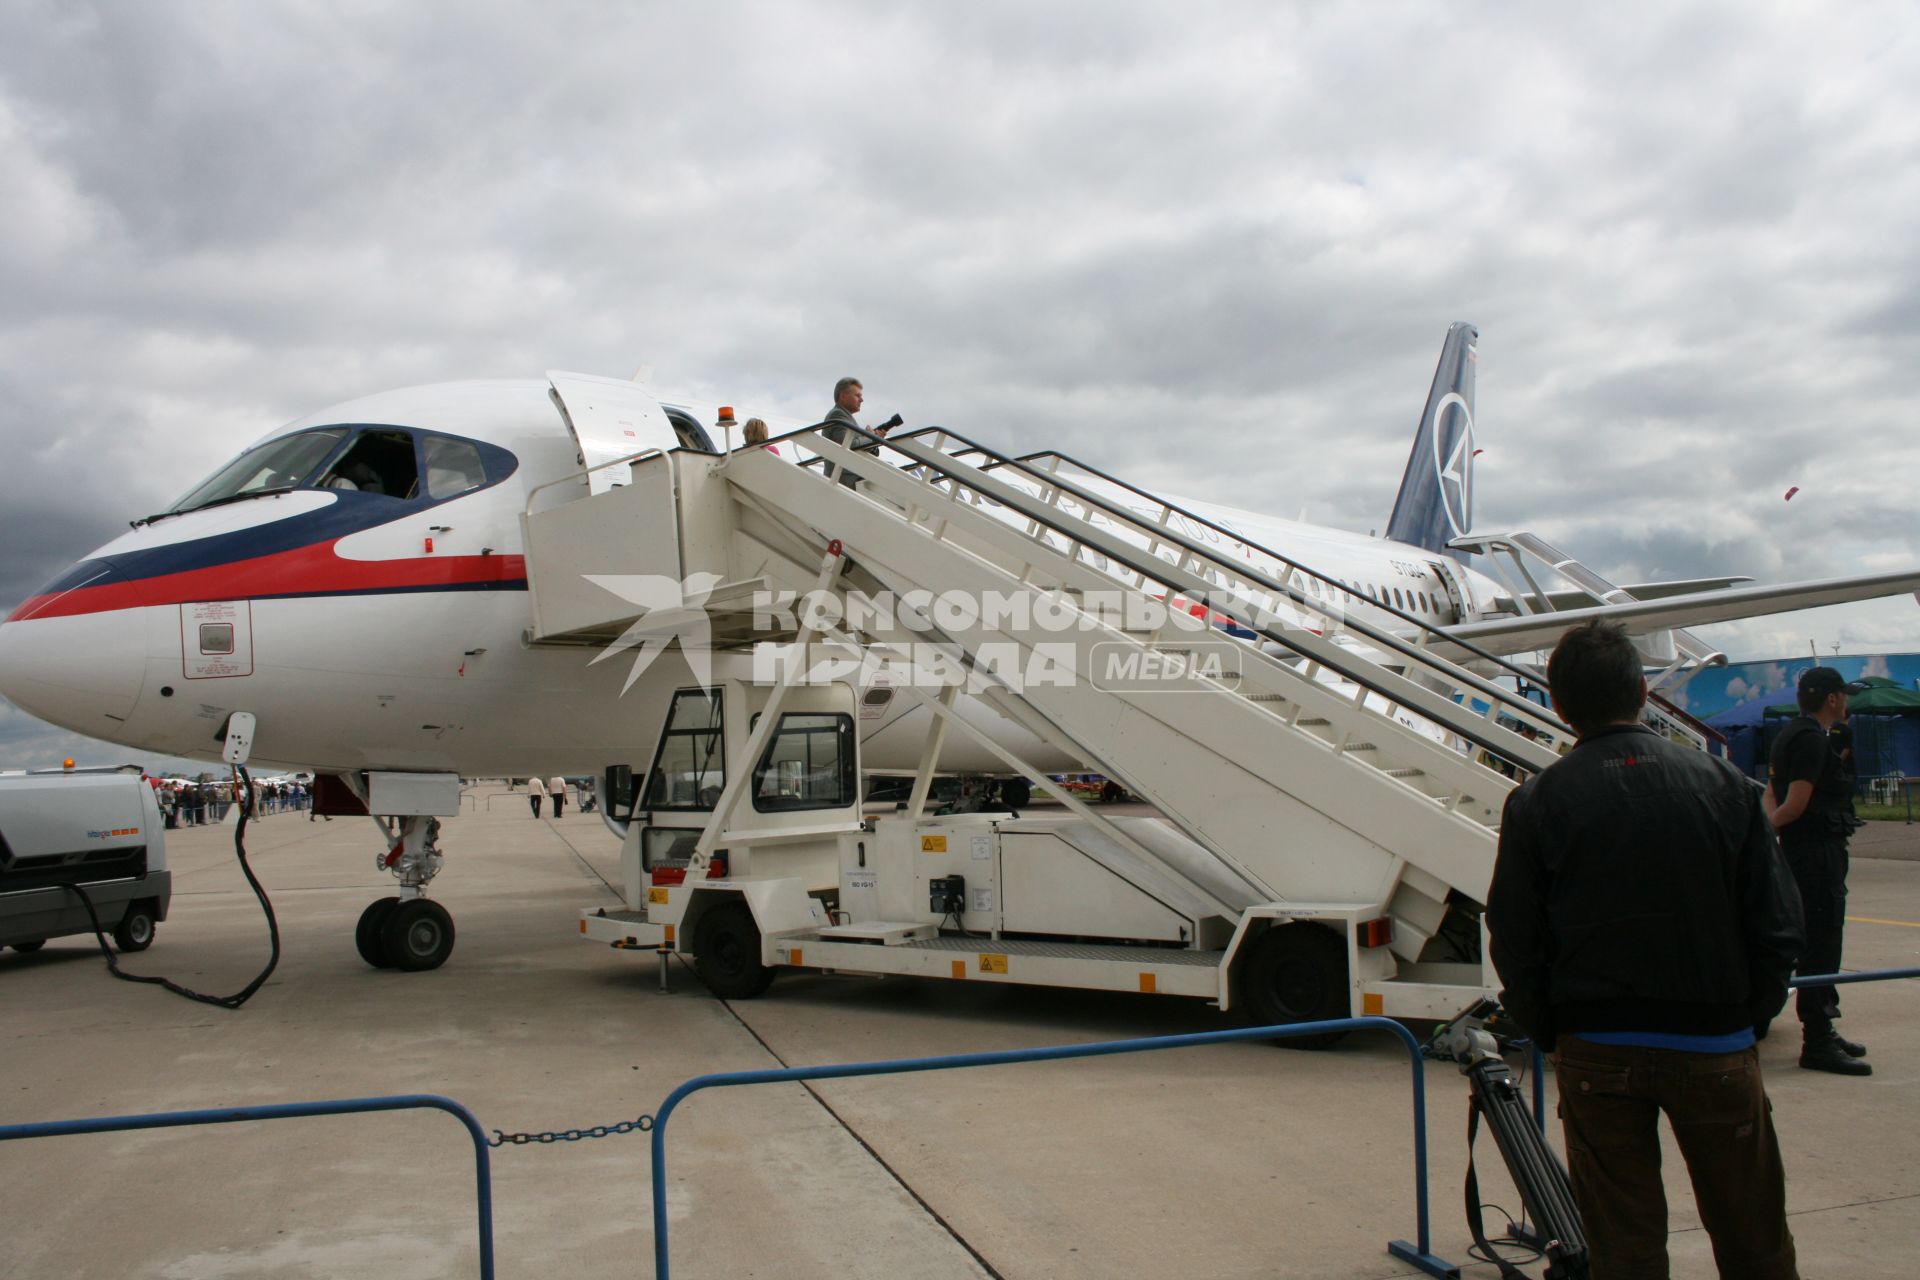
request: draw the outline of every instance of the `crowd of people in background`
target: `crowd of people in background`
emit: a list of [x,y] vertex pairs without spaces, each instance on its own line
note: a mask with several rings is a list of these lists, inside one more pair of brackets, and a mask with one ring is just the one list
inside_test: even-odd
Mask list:
[[[164,778],[149,775],[147,781],[152,786],[167,829],[216,824],[226,819],[234,803],[234,785],[232,780]],[[528,796],[534,816],[540,817],[543,801],[551,805],[551,817],[561,817],[571,788],[580,813],[597,812],[597,795],[593,779],[585,778],[572,781],[558,776],[511,782],[512,787]],[[284,813],[307,813],[311,821],[315,817],[312,782],[298,779],[253,782],[255,796],[254,819]]]
[[[148,781],[155,791],[156,798],[168,829],[217,823],[223,820],[234,802],[234,788],[231,781],[168,779],[149,776]],[[262,818],[273,814],[306,811],[312,804],[311,786],[300,780],[253,782],[255,801],[254,818]]]

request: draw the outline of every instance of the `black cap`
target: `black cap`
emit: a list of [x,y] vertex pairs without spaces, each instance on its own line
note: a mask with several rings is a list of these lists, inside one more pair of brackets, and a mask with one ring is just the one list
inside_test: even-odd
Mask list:
[[1805,671],[1799,677],[1797,688],[1800,695],[1815,694],[1823,697],[1837,693],[1858,694],[1866,691],[1871,687],[1863,683],[1846,681],[1836,669],[1817,665]]

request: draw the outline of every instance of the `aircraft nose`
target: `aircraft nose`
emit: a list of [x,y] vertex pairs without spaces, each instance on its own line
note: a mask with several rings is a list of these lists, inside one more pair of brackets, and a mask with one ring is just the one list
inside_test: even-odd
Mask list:
[[35,717],[93,736],[112,739],[133,710],[145,678],[145,646],[142,626],[129,609],[23,618],[32,602],[0,626],[0,695]]

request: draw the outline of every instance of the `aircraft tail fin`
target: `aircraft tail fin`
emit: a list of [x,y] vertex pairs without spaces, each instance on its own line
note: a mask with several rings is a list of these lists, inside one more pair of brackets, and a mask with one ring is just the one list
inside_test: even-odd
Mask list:
[[1386,532],[1386,537],[1465,560],[1465,553],[1447,550],[1447,543],[1472,530],[1473,423],[1478,329],[1468,323],[1456,322],[1449,329]]

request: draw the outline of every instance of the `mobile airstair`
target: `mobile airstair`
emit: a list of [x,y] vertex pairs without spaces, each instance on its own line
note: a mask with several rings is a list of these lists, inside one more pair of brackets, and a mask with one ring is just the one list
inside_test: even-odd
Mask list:
[[[779,966],[1189,994],[1278,1022],[1365,1013],[1444,1018],[1494,986],[1480,922],[1510,773],[1542,769],[1556,757],[1517,725],[1565,740],[1568,731],[1539,706],[1394,630],[1347,616],[1334,583],[1125,483],[1051,454],[1012,459],[937,429],[848,449],[809,429],[762,448],[718,456],[683,450],[634,460],[629,484],[526,516],[533,644],[602,643],[658,630],[683,636],[686,610],[699,607],[719,659],[711,686],[677,696],[650,770],[632,796],[624,909],[586,911],[581,932],[621,948],[687,950],[721,994],[754,994]],[[1005,749],[1001,759],[1068,807],[1066,819],[927,812],[928,781],[946,734],[980,732],[955,705],[975,698],[1039,739],[1074,753],[1152,803],[1166,820],[1107,818]],[[886,663],[896,685],[933,713],[914,794],[900,812],[868,819],[845,785],[860,678],[818,675]],[[704,583],[697,604],[643,610],[604,585],[639,575]],[[743,654],[783,655],[777,677],[741,675]]]

